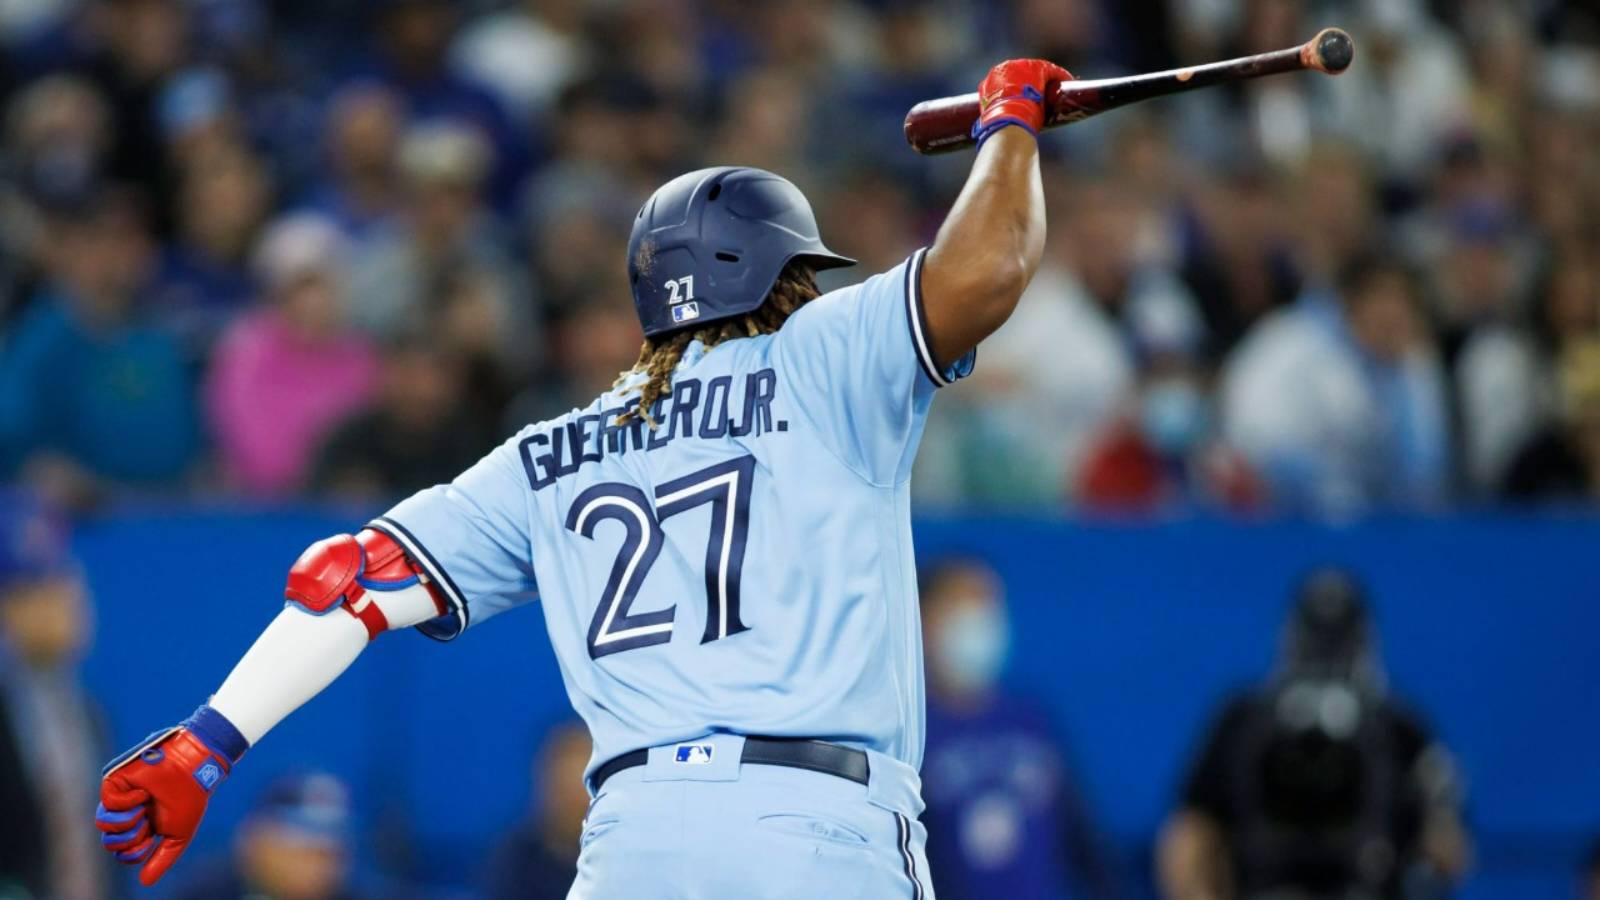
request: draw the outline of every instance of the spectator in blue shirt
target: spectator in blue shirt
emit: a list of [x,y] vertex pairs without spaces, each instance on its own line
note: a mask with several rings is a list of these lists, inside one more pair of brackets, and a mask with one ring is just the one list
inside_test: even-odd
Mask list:
[[1042,709],[1004,689],[998,682],[1009,642],[1003,587],[995,571],[975,560],[953,560],[929,568],[923,575],[922,599],[929,686],[927,741],[923,773],[929,860],[940,900],[978,900],[999,897],[1057,900],[1119,897],[1114,875],[1090,823],[1061,746]]
[[184,476],[199,449],[192,374],[176,339],[150,325],[141,314],[139,301],[148,283],[152,261],[151,242],[139,207],[133,196],[113,191],[98,195],[80,208],[57,216],[42,294],[36,298],[0,350],[0,471],[45,477],[51,489],[75,500],[93,493],[97,485],[106,482],[148,486],[172,482]]

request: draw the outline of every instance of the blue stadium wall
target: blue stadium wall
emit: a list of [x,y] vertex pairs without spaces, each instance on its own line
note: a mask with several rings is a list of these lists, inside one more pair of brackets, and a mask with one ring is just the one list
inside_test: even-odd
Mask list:
[[[1008,681],[1053,709],[1100,819],[1126,859],[1129,881],[1147,886],[1150,843],[1200,731],[1220,698],[1268,671],[1290,587],[1308,567],[1329,561],[1354,565],[1371,583],[1391,679],[1458,752],[1470,792],[1470,823],[1478,843],[1475,873],[1461,897],[1569,897],[1584,842],[1600,833],[1600,635],[1600,520],[1577,516],[1485,517],[1389,519],[1342,525],[1198,521],[1118,525],[1007,518],[925,519],[918,524],[919,555],[978,554],[990,560],[1007,578],[1016,628]],[[528,805],[530,755],[542,730],[570,715],[539,611],[515,610],[445,646],[411,634],[387,637],[332,689],[265,739],[218,797],[195,855],[226,853],[228,831],[266,780],[285,771],[318,766],[348,778],[356,793],[371,852],[429,882],[473,883],[493,841]],[[87,682],[109,712],[119,745],[180,718],[217,685],[260,628],[277,612],[284,570],[309,541],[349,527],[359,514],[322,510],[298,512],[125,512],[84,526],[77,541],[98,605],[97,645],[86,665]]]

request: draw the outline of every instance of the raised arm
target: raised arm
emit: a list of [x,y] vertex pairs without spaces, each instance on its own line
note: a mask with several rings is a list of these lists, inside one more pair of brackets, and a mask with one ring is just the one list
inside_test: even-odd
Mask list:
[[931,347],[939,366],[948,366],[963,356],[1008,319],[1038,266],[1045,238],[1045,217],[1036,138],[1044,117],[1043,99],[1053,84],[1073,78],[1065,69],[1043,60],[1010,60],[994,67],[979,87],[984,110],[974,129],[980,146],[967,182],[925,258],[921,281],[923,305]]

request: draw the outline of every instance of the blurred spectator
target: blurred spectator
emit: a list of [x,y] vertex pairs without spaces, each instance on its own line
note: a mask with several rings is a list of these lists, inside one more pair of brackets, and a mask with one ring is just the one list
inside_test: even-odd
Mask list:
[[1296,242],[1295,254],[1302,281],[1332,283],[1351,262],[1383,243],[1388,225],[1381,215],[1380,196],[1369,161],[1348,143],[1326,140],[1315,144],[1292,170],[1283,213],[1292,217]]
[[[1137,375],[1132,323],[1147,317],[1164,319],[1193,335],[1203,329],[1190,293],[1169,269],[1150,257],[1152,218],[1132,187],[1113,179],[1069,179],[1060,171],[1045,180],[1052,221],[1044,262],[1013,316],[983,344],[984,357],[970,380],[970,388],[934,409],[929,427],[935,435],[951,434],[928,443],[919,459],[925,488],[953,487],[958,493],[950,499],[1007,503],[1040,503],[1065,499],[1094,437],[1110,423],[1134,391]],[[957,457],[953,472],[939,471],[950,453]]]
[[[829,112],[816,132],[826,145],[814,149],[813,154],[859,162],[872,160],[885,167],[896,167],[909,176],[917,162],[903,152],[900,135],[875,125],[903,117],[904,111],[924,99],[959,93],[967,88],[950,65],[952,34],[951,10],[932,4],[895,0],[878,5],[875,23],[863,28],[863,36],[876,36],[876,48],[857,65],[841,64],[831,73],[833,83],[821,99]],[[800,78],[794,82],[803,103],[814,90],[815,80]],[[787,144],[800,150],[799,142],[790,137]],[[792,112],[778,107],[776,115]],[[761,96],[752,94],[747,101]]]
[[1600,336],[1586,342],[1569,346],[1563,355],[1560,376],[1560,411],[1556,421],[1547,429],[1533,436],[1511,462],[1503,488],[1504,496],[1518,500],[1600,501]]
[[172,220],[166,201],[174,195],[158,107],[165,88],[192,52],[189,7],[179,0],[122,0],[84,4],[80,26],[75,29],[84,74],[97,85],[113,114],[112,149],[108,161],[108,174],[118,181],[146,186],[156,207],[155,221],[163,227]]
[[612,387],[621,372],[632,367],[638,356],[642,337],[634,309],[623,291],[600,296],[559,318],[552,326],[552,343],[556,372],[524,393],[512,407],[513,417],[506,430],[520,428],[523,423],[551,417],[584,404],[599,393]]
[[1302,585],[1285,628],[1278,671],[1262,686],[1227,702],[1194,758],[1178,808],[1162,830],[1157,854],[1162,893],[1172,900],[1243,900],[1290,897],[1318,900],[1441,896],[1465,871],[1470,850],[1460,816],[1461,800],[1449,756],[1420,722],[1389,694],[1362,586],[1346,570],[1326,569],[1312,573]]
[[236,832],[232,860],[197,873],[173,893],[174,900],[349,900],[361,896],[350,885],[351,826],[348,788],[331,774],[288,776],[270,785]]
[[[822,232],[838,245],[850,248],[850,255],[857,259],[859,271],[871,273],[886,271],[906,259],[919,245],[915,201],[908,190],[887,172],[870,164],[840,174],[819,197]],[[847,269],[833,270],[840,277],[852,277]]]
[[1364,0],[1359,5],[1364,14],[1360,33],[1362,62],[1329,85],[1335,100],[1333,108],[1339,132],[1361,142],[1366,153],[1376,161],[1383,178],[1402,183],[1415,178],[1445,134],[1468,124],[1468,70],[1459,48],[1431,17],[1424,0]]
[[1492,204],[1457,210],[1446,250],[1440,256],[1433,282],[1444,307],[1440,315],[1446,354],[1453,350],[1453,371],[1460,422],[1464,472],[1473,488],[1486,493],[1498,480],[1513,453],[1540,425],[1545,412],[1540,403],[1539,367],[1532,348],[1524,341],[1528,329],[1518,319],[1528,304],[1523,301],[1524,288],[1514,244],[1515,230],[1508,211]]
[[642,202],[623,185],[603,172],[579,165],[554,167],[530,184],[525,203],[527,250],[538,285],[542,310],[548,317],[559,318],[601,297],[624,301],[631,296],[625,266],[626,243],[632,221]]
[[0,810],[0,896],[60,900],[97,900],[113,895],[114,882],[95,832],[83,827],[84,814],[97,802],[98,767],[106,749],[100,713],[84,695],[76,670],[93,632],[93,615],[82,576],[70,556],[65,523],[32,498],[17,492],[0,493]]
[[158,100],[156,112],[165,142],[168,160],[181,178],[189,176],[190,169],[203,164],[212,157],[239,151],[243,140],[238,104],[232,95],[228,76],[217,69],[196,67],[179,72],[168,81]]
[[363,77],[372,75],[402,95],[413,123],[448,123],[470,131],[489,144],[493,152],[486,162],[495,169],[494,182],[499,197],[510,197],[525,166],[524,142],[491,92],[449,68],[448,53],[462,14],[458,4],[444,0],[397,0],[368,6],[375,16],[376,53]]
[[998,681],[1008,652],[1009,628],[1000,578],[985,564],[972,560],[948,560],[925,570],[921,592],[924,627],[928,642],[928,724],[923,776],[929,859],[937,895],[948,900],[1012,897],[1034,900],[1120,897],[1111,865],[1094,830],[1057,737],[1040,707],[1006,690]]
[[575,878],[580,839],[589,802],[584,776],[592,746],[584,726],[575,722],[557,727],[545,737],[531,770],[537,801],[522,822],[496,847],[489,863],[486,891],[487,900],[565,900]]
[[490,450],[494,436],[484,433],[472,416],[464,396],[465,372],[460,359],[425,336],[419,335],[394,340],[383,349],[376,406],[337,428],[326,442],[315,465],[314,488],[319,496],[333,495],[349,499],[371,501],[400,498],[424,487],[449,481]]
[[1365,256],[1346,267],[1335,295],[1313,289],[1294,306],[1261,322],[1224,368],[1220,397],[1225,437],[1261,471],[1278,501],[1297,508],[1342,513],[1384,505],[1424,507],[1441,501],[1450,478],[1448,426],[1444,381],[1416,300],[1417,287],[1408,271],[1383,257]]
[[111,112],[90,83],[78,78],[58,74],[33,82],[13,96],[5,123],[5,139],[0,158],[0,228],[0,326],[4,326],[33,286],[29,282],[45,262],[47,239],[43,209],[74,202],[89,194],[102,178],[111,143]]
[[[472,131],[451,125],[416,126],[403,137],[399,158],[404,197],[401,223],[395,232],[371,243],[356,256],[350,293],[355,324],[381,338],[425,329],[475,367],[501,382],[521,375],[530,363],[537,335],[531,305],[504,247],[498,223],[480,199],[491,151]],[[475,384],[479,397],[490,394],[503,405],[506,385]]]
[[266,497],[283,496],[301,486],[321,444],[340,423],[366,405],[376,389],[379,375],[377,356],[367,341],[347,328],[346,293],[339,232],[329,223],[307,213],[284,218],[270,227],[256,256],[257,271],[269,295],[265,307],[238,320],[220,342],[206,389],[207,408],[226,477],[243,493]]
[[0,352],[0,468],[36,481],[42,489],[73,505],[90,498],[107,482],[148,486],[174,483],[187,473],[199,447],[191,370],[177,341],[151,324],[139,305],[153,269],[151,243],[139,202],[125,190],[103,191],[52,218],[42,288]]
[[590,56],[582,31],[585,4],[563,0],[521,0],[503,10],[478,18],[459,33],[451,50],[452,66],[495,92],[504,108],[529,114],[544,113],[552,105],[560,90],[580,72]]
[[1118,417],[1093,441],[1078,474],[1075,495],[1083,508],[1093,511],[1149,513],[1171,508],[1215,508],[1248,510],[1265,504],[1264,487],[1244,459],[1218,439],[1205,374],[1198,364],[1199,335],[1192,322],[1174,314],[1175,307],[1150,306],[1132,323],[1142,374],[1132,409]]
[[1201,185],[1193,192],[1180,275],[1195,297],[1210,336],[1205,349],[1206,359],[1217,360],[1230,352],[1255,323],[1272,312],[1291,303],[1300,288],[1301,274],[1294,258],[1295,251],[1287,201],[1279,183],[1253,166],[1241,166]]
[[250,256],[259,229],[271,206],[270,186],[258,160],[242,146],[228,145],[213,149],[185,170],[180,188],[177,233],[165,252],[153,294],[154,306],[161,317],[199,348],[208,348],[226,325],[255,299],[258,290],[250,268]]
[[329,103],[326,114],[325,163],[321,178],[312,188],[302,205],[334,221],[350,239],[366,240],[393,221],[400,211],[402,200],[397,169],[398,148],[405,114],[401,98],[388,88],[374,82],[357,82],[340,90]]
[[721,164],[754,166],[781,173],[800,184],[815,181],[805,139],[797,139],[793,123],[810,119],[814,114],[814,99],[809,85],[784,70],[769,69],[751,72],[732,86],[724,102],[726,107],[708,157]]

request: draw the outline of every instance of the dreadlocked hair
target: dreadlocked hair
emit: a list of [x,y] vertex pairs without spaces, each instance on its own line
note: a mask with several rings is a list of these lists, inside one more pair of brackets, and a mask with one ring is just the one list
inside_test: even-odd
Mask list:
[[761,335],[777,331],[792,313],[820,294],[815,279],[815,270],[797,259],[786,265],[761,306],[741,316],[709,323],[698,328],[682,330],[644,340],[638,359],[632,368],[621,373],[615,383],[618,388],[637,373],[645,373],[649,378],[641,385],[638,403],[627,407],[616,419],[616,424],[621,425],[635,419],[643,420],[653,431],[658,424],[650,412],[655,403],[670,390],[672,377],[690,343],[698,341],[708,350],[727,340]]

